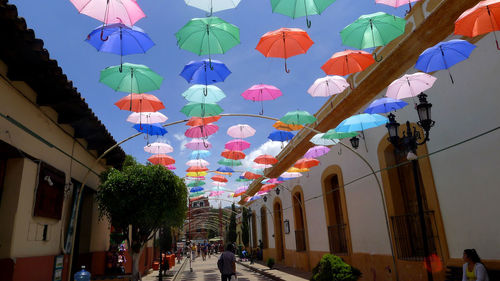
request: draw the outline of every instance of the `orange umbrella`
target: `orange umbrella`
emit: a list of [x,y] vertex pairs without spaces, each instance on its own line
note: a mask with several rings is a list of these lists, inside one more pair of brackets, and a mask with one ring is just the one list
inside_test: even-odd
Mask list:
[[243,176],[244,177],[247,179],[251,179],[251,180],[260,178],[261,177],[263,176],[261,175],[250,172],[249,173],[248,171],[244,173]]
[[261,186],[260,191],[267,192],[271,190],[276,187],[276,184],[264,184],[266,185],[262,185],[262,188]]
[[185,124],[188,126],[200,126],[218,121],[218,120],[222,117],[218,115],[214,116],[206,117],[191,117],[187,123]]
[[246,155],[243,152],[239,151],[228,150],[224,150],[221,154],[221,156],[228,159],[237,160],[244,159]]
[[214,181],[223,182],[228,182],[228,181],[225,177],[218,175],[216,175],[210,178]]
[[134,93],[130,94],[116,102],[115,104],[119,109],[123,110],[127,110],[135,112],[155,112],[161,109],[164,109],[165,107],[161,101],[155,96],[150,94],[138,94]]
[[297,55],[306,53],[307,51],[314,43],[309,36],[306,31],[296,28],[280,28],[280,29],[268,32],[262,36],[256,48],[260,52],[267,57],[285,58],[285,70],[288,74],[290,72],[287,68],[287,58]]
[[362,71],[375,62],[375,61],[371,54],[367,52],[358,50],[345,50],[347,51],[338,52],[333,55],[321,68],[327,75],[335,75],[346,76],[346,75]]
[[276,158],[270,155],[261,155],[254,159],[254,161],[255,163],[267,165],[272,165],[277,163],[278,161]]
[[500,0],[487,0],[479,2],[476,6],[467,10],[456,20],[454,33],[458,35],[462,35],[470,37],[474,37],[485,33],[494,32],[494,35],[497,47],[500,51],[499,43],[495,31],[500,30]]
[[191,166],[193,167],[189,167],[186,171],[187,172],[199,172],[208,171],[208,168],[199,166]]
[[272,125],[272,126],[278,130],[287,131],[295,131],[299,130],[303,128],[303,125],[297,124],[298,125],[290,124],[286,124],[280,121],[278,121]]
[[320,164],[320,161],[316,159],[312,158],[303,158],[299,160],[294,164],[295,169],[296,168],[301,169],[307,168],[308,169],[312,167],[316,166]]
[[168,165],[175,164],[175,159],[165,154],[156,154],[148,158],[148,161],[156,165]]

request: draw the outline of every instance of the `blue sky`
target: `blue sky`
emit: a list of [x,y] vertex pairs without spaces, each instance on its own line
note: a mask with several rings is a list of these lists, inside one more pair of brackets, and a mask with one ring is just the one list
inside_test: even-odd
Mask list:
[[[259,83],[271,84],[281,89],[284,95],[276,100],[264,102],[265,115],[279,118],[289,111],[300,109],[314,114],[326,100],[322,98],[312,98],[306,92],[315,79],[326,76],[320,68],[332,54],[348,48],[342,45],[339,32],[361,15],[381,11],[403,17],[405,7],[397,9],[375,4],[373,0],[337,0],[319,16],[311,16],[312,27],[308,30],[304,18],[294,19],[271,12],[270,0],[243,0],[236,9],[219,12],[214,15],[240,27],[241,44],[222,55],[213,55],[214,59],[222,60],[232,72],[225,82],[217,84],[228,96],[219,103],[226,113],[247,113],[258,114],[261,105],[243,99],[240,94],[252,85]],[[36,36],[42,39],[52,58],[58,61],[63,70],[116,140],[121,140],[135,133],[131,123],[124,121],[130,112],[119,110],[112,104],[127,94],[117,92],[98,82],[100,69],[120,63],[119,56],[98,52],[83,40],[100,22],[79,13],[68,0],[35,1],[9,0],[18,7],[19,15],[26,19],[28,27],[34,29]],[[179,74],[184,65],[190,61],[205,58],[176,47],[175,33],[192,18],[205,16],[205,12],[186,5],[183,0],[137,0],[147,17],[135,23],[147,32],[156,45],[145,54],[125,57],[123,61],[147,65],[165,78],[161,89],[152,93],[161,99],[167,108],[160,111],[169,117],[169,122],[187,118],[179,111],[186,102],[180,94],[190,86]],[[265,57],[255,49],[260,37],[265,33],[281,27],[295,27],[305,29],[315,43],[306,54],[293,57],[288,60],[288,66],[291,70],[290,75],[284,72],[283,59]],[[231,139],[226,133],[227,128],[238,123],[252,125],[257,131],[256,135],[247,139],[253,146],[244,152],[248,154],[268,141],[266,136],[274,130],[272,121],[251,118],[233,117],[224,117],[217,124],[220,128],[219,132],[209,139],[214,146],[211,157],[207,159],[211,164],[210,168],[215,170],[225,143]],[[190,151],[181,147],[185,125],[176,125],[166,128],[170,132],[164,137],[175,149],[173,155],[177,162],[177,173],[183,176]],[[150,156],[143,149],[147,141],[141,136],[121,146],[126,153],[134,156],[142,163]],[[268,144],[261,148],[268,151],[277,151],[281,146]]]

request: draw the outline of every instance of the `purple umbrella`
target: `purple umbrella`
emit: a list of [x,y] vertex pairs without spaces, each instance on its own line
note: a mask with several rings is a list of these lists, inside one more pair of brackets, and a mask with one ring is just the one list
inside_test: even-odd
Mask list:
[[270,85],[261,84],[257,84],[248,89],[244,92],[242,94],[243,97],[248,100],[257,101],[261,101],[261,110],[260,115],[263,115],[263,101],[268,100],[273,100],[281,96],[282,96],[282,94],[281,90],[274,86]]
[[317,158],[328,153],[330,150],[328,147],[324,146],[315,146],[311,148],[305,153],[304,158]]
[[371,114],[380,113],[386,113],[400,109],[408,105],[409,104],[401,100],[390,98],[381,98],[372,102],[364,112],[365,113]]

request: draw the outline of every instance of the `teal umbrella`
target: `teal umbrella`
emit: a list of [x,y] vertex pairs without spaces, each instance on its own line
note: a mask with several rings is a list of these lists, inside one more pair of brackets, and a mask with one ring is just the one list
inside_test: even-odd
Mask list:
[[99,81],[117,91],[129,93],[142,93],[160,89],[163,79],[162,77],[148,67],[144,65],[128,63],[121,65],[108,67],[101,71]]
[[[381,12],[371,14],[363,15],[351,24],[346,27],[341,31],[342,43],[345,45],[360,49],[372,48],[373,47],[383,46],[404,33],[406,23],[405,19]],[[378,62],[377,58],[375,53],[375,58]]]
[[186,186],[191,187],[195,187],[205,185],[205,182],[203,181],[194,181],[190,183]]
[[335,129],[336,132],[345,133],[353,132],[358,131],[362,131],[366,129],[377,127],[388,123],[388,118],[384,116],[377,114],[373,114],[361,113],[363,114],[354,115],[346,119],[339,124]]
[[237,166],[241,166],[242,164],[240,160],[235,160],[223,158],[224,159],[219,160],[217,163],[224,166],[228,166],[232,167]]
[[220,114],[223,110],[220,106],[214,103],[196,103],[190,102],[181,109],[181,112],[185,114],[186,116],[191,117],[202,117],[215,116]]
[[212,85],[193,85],[181,95],[190,102],[201,103],[215,103],[221,100],[226,97],[223,91],[217,87]]
[[214,17],[198,18],[192,19],[175,34],[177,39],[177,45],[181,48],[192,52],[199,55],[208,55],[211,64],[210,54],[223,54],[233,47],[240,43],[239,28],[217,17],[213,16]]
[[304,125],[313,123],[318,119],[306,111],[293,111],[285,114],[280,120],[282,122],[286,124],[293,125]]
[[272,12],[279,13],[288,16],[294,19],[300,17],[306,17],[306,22],[309,29],[311,26],[311,21],[308,20],[308,16],[311,15],[321,14],[326,8],[332,4],[336,0],[271,0]]
[[339,139],[350,138],[358,135],[360,133],[355,131],[353,132],[338,132],[334,130],[336,129],[331,129],[325,133],[320,137],[323,139],[331,140],[335,140],[338,142]]

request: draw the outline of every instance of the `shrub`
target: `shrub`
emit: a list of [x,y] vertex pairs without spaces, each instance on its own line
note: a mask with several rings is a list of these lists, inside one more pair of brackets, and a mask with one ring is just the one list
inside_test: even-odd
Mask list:
[[272,258],[268,258],[267,263],[267,265],[271,270],[275,264],[275,260]]
[[358,280],[362,276],[361,271],[356,268],[351,266],[343,261],[342,259],[337,256],[330,254],[325,254],[322,258],[318,264],[313,270],[313,275],[311,279],[313,281],[354,281]]

